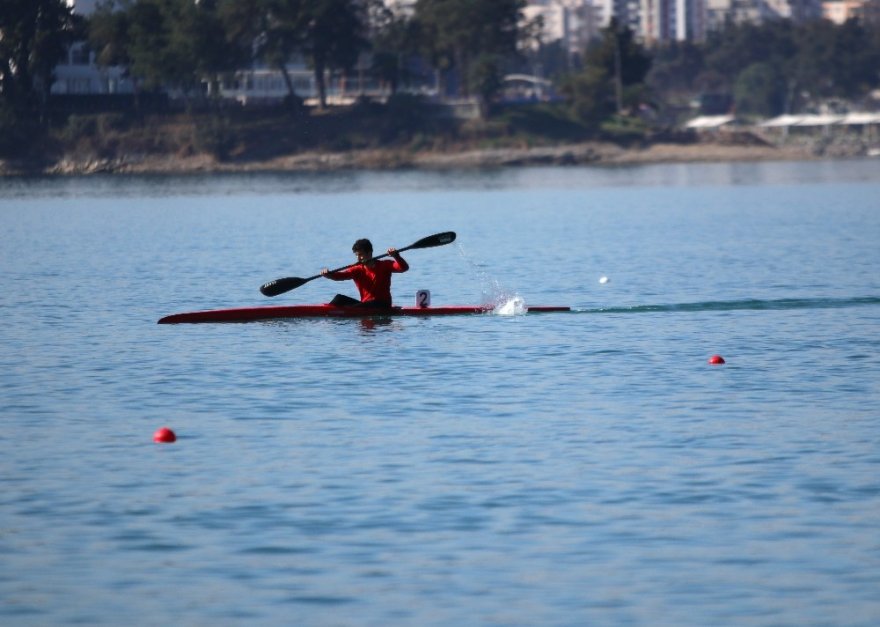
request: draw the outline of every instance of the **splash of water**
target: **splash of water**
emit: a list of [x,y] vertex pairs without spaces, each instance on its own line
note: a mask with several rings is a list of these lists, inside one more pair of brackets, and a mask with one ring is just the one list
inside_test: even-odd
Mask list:
[[496,278],[490,275],[485,269],[485,264],[476,260],[471,254],[467,252],[462,244],[458,241],[457,246],[460,256],[469,266],[481,285],[481,295],[483,303],[491,303],[493,307],[493,313],[501,315],[519,315],[526,312],[524,299],[515,292],[508,289]]
[[493,312],[497,315],[503,315],[508,316],[521,315],[527,312],[524,299],[519,294],[502,301],[497,301]]

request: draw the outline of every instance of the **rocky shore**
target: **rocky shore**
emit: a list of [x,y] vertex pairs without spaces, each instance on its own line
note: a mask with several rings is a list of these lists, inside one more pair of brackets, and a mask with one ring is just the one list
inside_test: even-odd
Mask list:
[[0,161],[0,175],[77,175],[107,173],[203,173],[281,171],[322,171],[366,169],[460,169],[547,165],[616,165],[662,163],[791,160],[858,157],[865,154],[863,149],[820,151],[810,144],[776,146],[769,143],[755,142],[704,141],[692,143],[654,143],[634,147],[602,142],[591,142],[541,147],[514,147],[491,149],[469,149],[445,152],[392,149],[351,150],[336,152],[303,152],[260,160],[219,160],[205,153],[180,155],[128,154],[110,159],[90,156],[65,157],[54,163],[26,164]]

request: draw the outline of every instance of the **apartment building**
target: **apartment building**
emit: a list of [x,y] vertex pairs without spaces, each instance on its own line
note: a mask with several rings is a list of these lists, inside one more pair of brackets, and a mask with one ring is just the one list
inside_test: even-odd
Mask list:
[[571,52],[582,50],[584,45],[614,18],[620,27],[629,27],[648,47],[674,41],[704,41],[708,32],[723,26],[725,22],[760,22],[772,19],[790,19],[794,21],[817,19],[824,15],[836,21],[846,21],[841,15],[851,16],[856,9],[854,5],[864,4],[867,0],[826,0],[825,4],[841,4],[847,7],[823,7],[822,0],[530,0],[525,12],[526,17],[542,16],[545,24],[545,36],[548,41],[556,39],[562,40]]

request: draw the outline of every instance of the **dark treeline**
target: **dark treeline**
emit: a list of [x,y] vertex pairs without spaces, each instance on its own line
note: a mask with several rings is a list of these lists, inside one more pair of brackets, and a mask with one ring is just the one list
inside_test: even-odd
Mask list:
[[739,113],[763,116],[802,112],[834,99],[857,104],[880,85],[880,29],[876,23],[863,24],[853,19],[840,26],[824,19],[796,25],[785,19],[759,25],[746,23],[736,25],[711,33],[706,43],[701,45],[684,43],[653,50],[654,66],[648,78],[653,91],[667,102],[686,99],[698,94],[715,93],[729,94]]
[[279,70],[285,78],[291,100],[298,98],[287,71],[293,58],[303,59],[313,71],[321,108],[326,107],[326,72],[351,73],[363,53],[371,53],[372,65],[366,70],[395,90],[410,79],[408,72],[415,57],[438,72],[441,78],[456,75],[459,94],[491,97],[500,83],[501,63],[515,57],[525,32],[518,19],[525,0],[419,0],[410,19],[393,14],[380,0],[157,0],[107,0],[89,20],[89,40],[101,63],[126,65],[144,88],[172,87],[188,94],[234,70],[260,64]]
[[612,22],[583,52],[572,58],[557,42],[540,42],[540,23],[522,21],[523,0],[417,0],[411,15],[392,14],[380,0],[105,0],[88,19],[74,15],[63,0],[0,0],[0,149],[17,146],[49,121],[46,111],[55,66],[73,41],[87,40],[99,64],[124,66],[142,94],[170,89],[184,98],[205,98],[206,87],[235,71],[258,64],[279,70],[288,85],[287,107],[302,106],[288,73],[292,59],[301,59],[313,71],[321,108],[326,107],[326,74],[350,74],[356,67],[395,91],[431,81],[443,94],[477,97],[487,113],[500,90],[505,72],[539,72],[553,80],[564,100],[555,105],[558,114],[586,129],[599,130],[607,120],[680,110],[699,96],[714,95],[717,108],[735,108],[738,113],[765,116],[805,110],[831,99],[858,103],[880,84],[880,29],[876,20],[851,21],[839,26],[825,20],[796,25],[785,19],[758,24],[733,24],[712,33],[704,44],[684,42],[647,50],[630,31]]

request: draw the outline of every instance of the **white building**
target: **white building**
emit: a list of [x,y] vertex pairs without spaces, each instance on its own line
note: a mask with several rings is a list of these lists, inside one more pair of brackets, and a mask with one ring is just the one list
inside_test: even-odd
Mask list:
[[[119,66],[107,67],[98,67],[95,62],[95,55],[84,41],[74,43],[68,50],[66,57],[55,67],[54,80],[49,93],[56,95],[97,95],[132,94],[136,90],[133,81],[126,76],[125,68]],[[76,14],[85,15],[93,13],[99,0],[65,0]]]
[[640,28],[639,33],[646,45],[654,45],[672,41],[701,41],[705,39],[706,31],[706,0],[641,0]]
[[525,19],[530,20],[540,17],[543,23],[543,30],[541,38],[543,42],[561,41],[564,49],[570,54],[582,53],[590,41],[598,35],[599,30],[603,24],[602,6],[590,0],[531,0],[523,12]]
[[55,68],[55,74],[50,93],[59,95],[74,94],[130,94],[135,92],[133,81],[126,76],[125,68],[120,66],[102,67],[97,66],[95,62],[95,55],[85,42],[76,42],[68,49],[66,57]]
[[736,23],[750,22],[759,23],[769,20],[787,18],[795,22],[803,21],[822,17],[822,7],[821,0],[706,0],[706,21],[708,30],[720,28],[729,19]]

